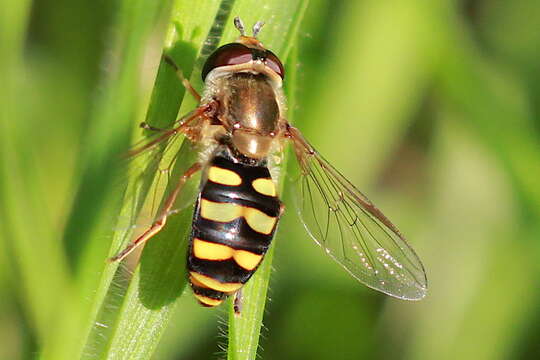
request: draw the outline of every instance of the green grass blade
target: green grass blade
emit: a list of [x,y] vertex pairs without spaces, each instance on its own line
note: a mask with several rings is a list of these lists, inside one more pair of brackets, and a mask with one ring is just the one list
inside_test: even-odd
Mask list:
[[[282,60],[286,60],[286,91],[289,101],[289,109],[294,109],[295,105],[293,96],[297,79],[296,75],[297,57],[297,52],[291,49],[297,50],[298,30],[307,8],[309,1],[291,1],[285,6],[281,3],[270,4],[259,13],[253,10],[258,8],[250,6],[250,2],[239,3],[235,10],[241,17],[246,25],[261,20],[267,22],[266,27],[261,34],[261,39],[267,47],[278,54]],[[273,245],[266,254],[264,260],[254,275],[242,290],[242,298],[241,315],[236,315],[234,308],[234,301],[230,301],[229,310],[228,344],[227,357],[230,360],[256,359],[257,353],[272,266],[273,255],[275,245]],[[285,173],[287,160],[285,155],[281,168],[281,175]],[[288,114],[289,121],[293,121],[293,114],[290,110]],[[279,184],[283,184],[283,175]],[[243,15],[249,11],[249,15]]]
[[[148,243],[126,294],[124,303],[114,324],[106,351],[101,357],[105,359],[146,359],[151,357],[168,322],[169,317],[177,299],[181,296],[187,281],[187,277],[185,273],[186,263],[187,239],[189,235],[192,207],[171,218],[166,227]],[[189,163],[186,158],[179,158],[179,165],[173,173],[173,178],[179,178],[186,169]]]
[[[130,282],[122,279],[126,276],[124,269],[117,270],[114,264],[108,267],[102,280],[94,306],[93,328],[88,337],[83,358],[119,359],[124,358],[150,358],[166,325],[171,310],[186,284],[185,261],[187,231],[190,227],[190,208],[180,214],[171,217],[164,230],[150,241],[145,248],[141,261]],[[217,13],[221,5],[226,9],[230,1],[197,4],[187,1],[177,1],[174,6],[170,27],[166,36],[164,51],[179,65],[185,76],[189,77],[195,64],[202,45],[215,19],[208,15]],[[146,120],[150,124],[159,127],[169,126],[175,120],[185,91],[171,66],[162,60],[159,68]],[[122,248],[130,238],[130,229],[116,231],[110,255]],[[173,180],[183,173],[193,160],[187,157],[178,160],[172,174]],[[136,213],[140,207],[139,203],[127,202],[120,216]],[[137,196],[144,199],[149,188],[137,188],[138,181],[135,177],[132,182]],[[188,156],[189,152],[183,147],[180,154]],[[147,174],[150,178],[154,174]]]

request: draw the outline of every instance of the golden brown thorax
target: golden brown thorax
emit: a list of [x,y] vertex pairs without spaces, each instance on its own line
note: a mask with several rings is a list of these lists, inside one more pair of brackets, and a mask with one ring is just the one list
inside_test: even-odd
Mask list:
[[227,78],[224,85],[229,91],[224,92],[222,100],[224,112],[223,117],[231,131],[231,143],[239,152],[250,158],[260,159],[267,156],[273,141],[280,116],[280,111],[274,90],[266,75],[247,72],[238,72]]

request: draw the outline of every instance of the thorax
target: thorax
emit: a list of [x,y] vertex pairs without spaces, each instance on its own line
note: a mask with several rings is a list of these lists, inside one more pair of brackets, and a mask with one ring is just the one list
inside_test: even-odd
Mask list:
[[211,79],[207,84],[207,92],[204,97],[219,101],[219,107],[216,117],[224,127],[230,146],[244,156],[255,159],[262,159],[267,157],[279,135],[279,129],[284,105],[281,84],[277,85],[268,79],[266,75],[259,73],[237,72],[229,75],[221,76]]

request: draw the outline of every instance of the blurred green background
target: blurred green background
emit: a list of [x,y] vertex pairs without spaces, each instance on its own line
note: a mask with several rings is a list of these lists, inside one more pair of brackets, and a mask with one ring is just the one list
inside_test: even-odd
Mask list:
[[[127,150],[137,123],[145,119],[149,101],[161,90],[164,101],[179,106],[183,92],[176,80],[152,92],[163,44],[173,48],[183,69],[191,69],[219,7],[251,21],[256,14],[268,23],[259,36],[269,48],[290,49],[286,66],[293,79],[287,90],[292,99],[290,116],[314,146],[355,184],[401,229],[426,265],[430,293],[422,302],[402,302],[369,290],[347,275],[308,238],[291,207],[279,227],[259,355],[266,359],[540,359],[540,79],[540,2],[533,0],[503,0],[297,1],[298,10],[307,7],[295,37],[276,37],[299,20],[299,12],[276,1],[202,1],[195,6],[187,1],[129,1],[5,0],[0,17],[0,237],[0,359],[68,359],[137,358],[133,355],[104,354],[86,342],[88,317],[99,319],[92,309],[113,236],[121,196],[114,156]],[[226,310],[202,308],[188,294],[171,303],[164,332],[155,354],[146,356],[157,359],[204,359],[224,357]],[[229,20],[221,44],[235,39]],[[119,304],[127,286],[116,279]],[[107,343],[107,324],[95,323],[105,329],[96,336]],[[171,40],[171,11],[178,36]],[[149,107],[160,116],[160,106]],[[111,304],[112,313],[121,306]]]

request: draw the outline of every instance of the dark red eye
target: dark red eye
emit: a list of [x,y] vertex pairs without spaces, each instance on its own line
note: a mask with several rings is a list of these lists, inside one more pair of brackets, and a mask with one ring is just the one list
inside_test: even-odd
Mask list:
[[248,62],[252,60],[252,50],[244,45],[237,43],[230,43],[220,47],[211,54],[208,58],[205,63],[201,74],[203,81],[204,81],[209,72],[215,68],[223,66],[240,64]]
[[285,75],[284,67],[279,59],[275,54],[268,50],[266,52],[266,65],[272,69],[274,71],[283,79]]

